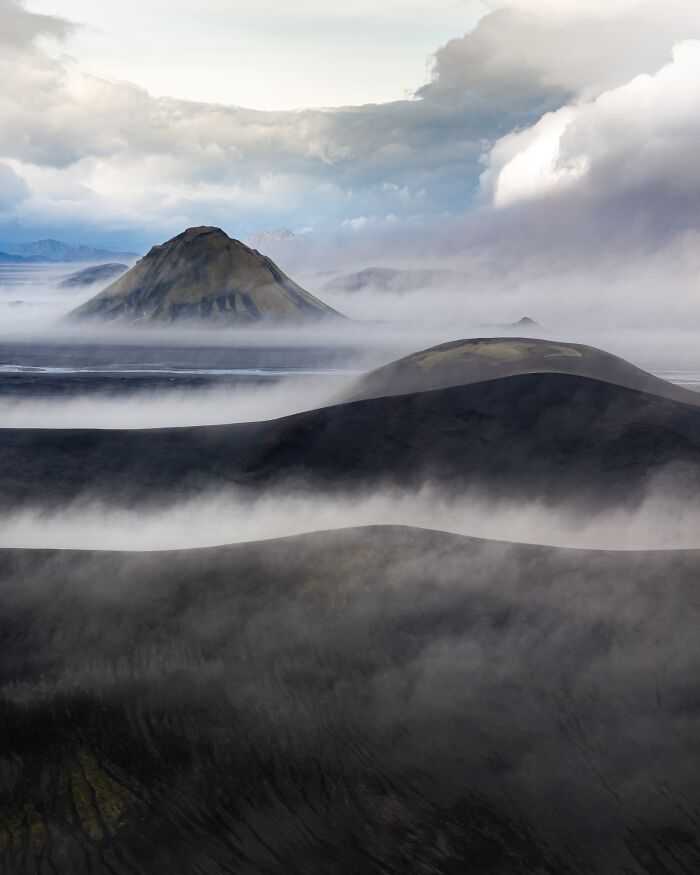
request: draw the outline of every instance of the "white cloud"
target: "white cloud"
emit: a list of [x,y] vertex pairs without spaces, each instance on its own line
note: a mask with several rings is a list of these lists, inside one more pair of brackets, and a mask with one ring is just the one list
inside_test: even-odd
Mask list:
[[[700,33],[700,3],[672,0],[664,4],[643,0],[504,0],[473,32],[439,49],[432,81],[413,99],[373,106],[290,112],[266,112],[172,98],[156,98],[132,83],[93,75],[66,59],[38,49],[36,39],[61,38],[69,27],[60,19],[33,15],[13,0],[0,0],[0,40],[11,35],[0,54],[0,159],[20,181],[9,184],[4,210],[17,223],[140,234],[144,247],[189,224],[216,223],[243,237],[264,227],[309,225],[333,233],[347,220],[365,219],[369,229],[430,226],[471,210],[486,154],[489,163],[481,187],[501,209],[533,202],[551,204],[563,195],[602,199],[617,191],[640,198],[645,211],[663,210],[679,226],[696,221],[687,197],[697,173],[694,145],[697,96],[692,80],[698,78],[692,45],[683,42],[672,65],[667,65],[673,43]],[[322,13],[327,17],[351,8],[338,2]],[[394,0],[385,0],[382,14],[392,14]],[[221,12],[226,4],[206,0]],[[298,15],[313,14],[309,3]]]
[[654,72],[666,61],[673,45],[680,40],[700,37],[700,5],[694,0],[667,0],[663,4],[652,0],[495,0],[491,5],[499,7],[482,20],[474,32],[448,43],[436,53],[435,80],[420,92],[436,99],[474,90],[491,97],[530,95],[534,102],[544,96],[593,96],[628,81],[637,74]]
[[594,17],[599,18],[615,18],[631,13],[639,12],[640,7],[656,5],[651,3],[641,3],[637,0],[491,0],[490,5],[496,8],[506,8],[529,14],[546,20],[559,19],[568,20]]
[[490,189],[495,205],[503,206],[530,199],[540,199],[572,193],[609,202],[617,198],[632,198],[663,210],[670,202],[683,203],[700,195],[700,117],[697,112],[700,101],[700,40],[678,44],[673,51],[673,60],[652,76],[642,75],[619,87],[605,92],[593,100],[572,104],[544,117],[530,129],[504,137],[491,151],[490,168],[483,176],[483,184]]
[[[484,136],[496,136],[512,106],[478,101],[455,107],[425,99],[373,106],[291,112],[267,112],[167,98],[155,98],[133,84],[91,75],[64,58],[52,58],[30,41],[41,34],[61,35],[63,24],[28,13],[12,0],[1,0],[0,31],[4,20],[20,21],[28,38],[0,53],[0,157],[28,180],[34,196],[18,204],[15,221],[28,225],[45,221],[71,226],[99,225],[106,233],[137,228],[147,246],[181,224],[218,223],[243,236],[269,225],[311,225],[337,229],[348,215],[380,218],[388,212],[415,220],[410,192],[421,191],[421,212],[459,210],[474,190]],[[516,109],[517,119],[531,121],[533,116]]]
[[358,231],[362,230],[368,226],[369,222],[368,218],[364,216],[361,216],[350,219],[346,219],[342,222],[342,226],[350,229],[353,231]]
[[[585,174],[588,168],[586,156],[578,156],[575,160],[567,162],[562,159],[561,139],[576,113],[572,107],[566,107],[556,112],[545,115],[535,127],[524,132],[508,135],[498,142],[491,153],[491,164],[495,171],[495,181],[493,193],[493,201],[496,207],[507,206],[519,200],[536,197],[573,184]],[[489,176],[493,173],[493,169],[482,176],[482,184],[488,185]]]

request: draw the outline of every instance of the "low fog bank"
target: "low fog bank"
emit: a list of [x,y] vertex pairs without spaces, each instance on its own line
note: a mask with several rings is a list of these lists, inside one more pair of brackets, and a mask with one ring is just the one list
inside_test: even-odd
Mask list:
[[323,376],[293,377],[261,383],[214,387],[174,388],[113,393],[79,394],[53,398],[42,395],[35,397],[0,397],[0,428],[75,429],[141,429],[229,424],[269,420],[317,408],[328,402],[352,377],[329,373]]
[[[479,220],[475,215],[473,225],[461,232],[456,228],[418,246],[409,236],[388,246],[382,239],[370,251],[350,245],[338,252],[333,269],[306,270],[300,278],[308,289],[352,317],[412,321],[419,317],[434,324],[452,318],[467,318],[473,323],[510,323],[525,315],[556,328],[575,327],[597,329],[605,327],[651,329],[659,325],[680,329],[700,315],[697,294],[700,284],[700,251],[697,234],[680,235],[669,241],[627,241],[627,245],[610,244],[591,248],[582,240],[572,246],[545,245],[545,240],[527,241],[527,225],[522,224],[510,236],[495,228],[482,235],[474,233]],[[360,277],[362,287],[342,292],[343,279],[372,269],[400,272],[392,282],[370,273]],[[434,282],[418,283],[418,272],[433,272]]]
[[[359,244],[311,252],[303,271],[292,276],[308,290],[350,318],[289,327],[255,326],[237,329],[182,324],[141,327],[93,322],[75,325],[60,318],[92,296],[96,289],[65,290],[57,286],[66,270],[29,271],[26,282],[0,286],[0,340],[89,344],[178,345],[249,347],[271,345],[294,348],[317,345],[348,346],[367,351],[370,364],[458,337],[522,333],[522,328],[509,328],[525,315],[539,323],[530,332],[537,336],[590,343],[631,358],[640,366],[665,370],[700,366],[700,355],[689,326],[697,325],[699,315],[700,257],[696,239],[688,236],[656,249],[609,249],[592,256],[585,251],[526,251],[505,240],[457,245],[447,240],[441,253],[436,246],[410,247],[407,242],[379,240],[373,250]],[[435,271],[436,281],[397,293],[371,285],[350,293],[333,290],[333,279],[374,266],[406,272]],[[23,274],[13,266],[13,276]]]
[[145,510],[116,508],[103,498],[81,499],[55,512],[36,507],[0,516],[0,547],[140,551],[188,549],[272,539],[318,531],[372,525],[402,525],[500,541],[586,549],[629,550],[700,549],[700,505],[690,506],[656,483],[637,506],[592,513],[578,509],[574,496],[570,504],[553,506],[534,501],[490,500],[479,493],[450,498],[431,485],[415,491],[380,489],[362,495],[310,494],[303,491],[273,490],[257,498],[233,491],[214,493]]
[[[416,304],[413,314],[415,321],[335,324],[290,328],[206,330],[179,327],[137,330],[100,326],[73,326],[62,324],[42,333],[36,326],[24,332],[13,331],[0,321],[0,366],[51,367],[58,365],[83,366],[107,362],[116,370],[141,362],[154,369],[169,364],[203,369],[221,367],[263,367],[339,371],[359,374],[437,344],[474,337],[521,336],[591,345],[621,357],[642,368],[679,383],[693,383],[700,370],[700,353],[694,321],[687,320],[683,325],[673,325],[659,318],[655,325],[613,324],[602,318],[589,322],[569,319],[564,323],[550,322],[539,309],[519,303],[489,310],[489,321],[483,321],[467,306],[459,318],[447,310],[436,323],[421,314],[424,304]],[[522,326],[514,323],[525,315],[536,320],[536,325]],[[396,306],[406,315],[411,305],[402,297]]]
[[68,312],[106,286],[105,282],[79,287],[69,287],[61,285],[64,280],[79,269],[97,266],[99,262],[93,265],[89,263],[11,264],[0,265],[0,321],[3,333],[21,333],[34,330],[48,330]]

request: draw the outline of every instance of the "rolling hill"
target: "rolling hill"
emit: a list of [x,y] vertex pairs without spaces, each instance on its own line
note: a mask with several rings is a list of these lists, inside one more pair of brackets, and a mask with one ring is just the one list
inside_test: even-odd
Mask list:
[[700,394],[681,388],[641,370],[625,360],[599,349],[579,344],[555,342],[533,338],[496,338],[458,340],[415,353],[363,375],[335,399],[342,402],[427,391],[512,376],[539,373],[576,375],[695,405],[700,404]]
[[365,528],[214,549],[142,554],[0,550],[0,717],[3,733],[0,797],[0,870],[15,875],[170,875],[177,872],[205,875],[403,875],[407,873],[503,875],[689,875],[700,863],[696,810],[700,804],[697,747],[700,714],[695,679],[700,669],[700,553],[598,553],[489,542],[415,529]]
[[234,485],[257,491],[275,484],[295,483],[332,491],[377,489],[385,485],[416,487],[429,480],[447,490],[477,489],[491,496],[609,506],[639,499],[652,482],[661,478],[680,495],[692,500],[700,487],[700,408],[673,400],[577,375],[533,373],[429,391],[345,403],[266,422],[239,425],[127,431],[26,429],[0,429],[0,506],[60,504],[80,496],[108,496],[112,502],[161,502],[170,495],[187,495]]
[[193,321],[240,325],[263,322],[285,322],[316,319],[330,316],[341,318],[339,314],[293,282],[268,258],[229,237],[219,228],[199,227],[189,229],[161,245],[155,247],[122,277],[70,314],[74,319],[94,319],[135,323],[171,323],[179,321]]
[[[580,551],[482,540],[405,527],[364,527],[216,548],[159,552],[0,549],[0,871],[13,875],[223,875],[612,875],[689,875],[700,868],[697,682],[700,665],[700,551],[620,552]],[[700,483],[700,408],[663,382],[600,350],[542,341],[501,339],[458,342],[420,353],[361,378],[348,394],[384,392],[268,422],[149,430],[0,429],[0,511],[22,518],[22,508],[58,509],[80,499],[143,512],[235,487],[240,502],[292,486],[341,498],[352,490],[380,495],[385,486],[412,488],[430,482],[449,492],[574,506],[581,513],[637,505],[652,485],[667,488],[679,501],[696,502]]]

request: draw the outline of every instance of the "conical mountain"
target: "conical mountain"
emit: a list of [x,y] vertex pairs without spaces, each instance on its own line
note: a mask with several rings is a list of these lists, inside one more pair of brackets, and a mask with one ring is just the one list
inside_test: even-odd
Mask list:
[[132,269],[72,313],[75,318],[94,318],[132,323],[168,323],[191,320],[230,324],[300,321],[340,315],[287,277],[271,260],[214,227],[198,227],[188,229],[165,243],[154,247]]

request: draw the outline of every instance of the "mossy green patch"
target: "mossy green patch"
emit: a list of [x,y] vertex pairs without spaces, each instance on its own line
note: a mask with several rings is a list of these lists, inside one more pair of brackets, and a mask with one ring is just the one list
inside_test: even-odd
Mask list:
[[[112,778],[102,767],[96,757],[86,750],[79,750],[76,757],[76,764],[72,773],[74,796],[83,827],[93,840],[98,841],[104,838],[104,831],[110,836],[123,824],[125,813],[139,803],[137,797],[123,785]],[[76,790],[80,800],[79,805],[76,796]]]
[[0,853],[28,847],[36,851],[45,845],[49,838],[48,823],[54,823],[63,829],[79,829],[92,843],[99,844],[112,836],[126,823],[129,813],[141,805],[138,783],[112,764],[98,759],[96,755],[85,749],[79,749],[66,757],[61,765],[45,767],[42,771],[36,786],[28,788],[21,798],[0,807]]

